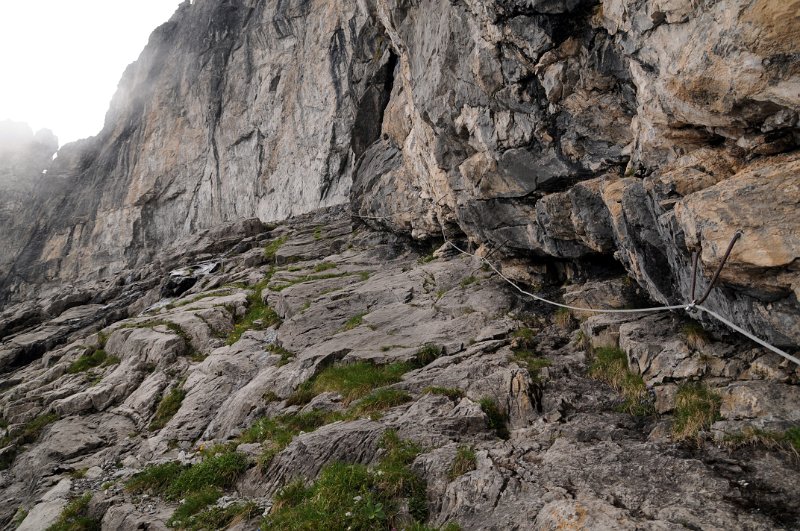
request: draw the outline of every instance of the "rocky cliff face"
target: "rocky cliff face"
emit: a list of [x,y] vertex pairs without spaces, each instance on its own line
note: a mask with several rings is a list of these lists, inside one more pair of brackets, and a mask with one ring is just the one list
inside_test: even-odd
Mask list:
[[[37,188],[45,178],[43,173],[50,166],[52,158],[58,147],[57,140],[50,131],[44,130],[34,133],[27,125],[4,120],[0,125],[0,228],[0,286],[8,277],[15,259],[39,221],[36,209],[31,207],[31,199],[37,192]],[[0,295],[0,302],[5,299]]]
[[201,0],[182,4],[171,20],[156,30],[138,61],[127,68],[99,136],[64,147],[47,175],[46,189],[35,208],[41,221],[31,237],[23,238],[23,251],[4,250],[4,261],[14,261],[13,274],[5,279],[4,287],[23,297],[44,282],[62,282],[81,277],[104,277],[151,261],[165,243],[224,222],[257,216],[264,220],[281,219],[330,204],[346,202],[356,157],[378,136],[384,84],[392,71],[385,45],[381,50],[376,22],[353,2],[266,2]]
[[602,2],[557,1],[505,2],[377,2],[376,10],[399,56],[398,74],[385,115],[382,139],[371,146],[359,167],[352,194],[355,209],[387,218],[379,224],[421,236],[439,234],[442,224],[489,248],[563,260],[596,260],[599,255],[614,255],[656,301],[674,303],[690,299],[691,251],[700,252],[701,268],[708,279],[736,230],[744,232],[722,277],[728,289],[713,296],[709,304],[782,345],[796,345],[800,337],[797,299],[798,219],[797,155],[794,151],[798,142],[797,112],[800,107],[798,2],[745,1],[718,2],[609,0]]
[[[33,232],[24,222],[19,245],[5,249],[3,261],[13,265],[2,286],[17,298],[32,294],[42,283],[115,274],[151,261],[166,242],[227,221],[256,216],[266,222],[350,199],[354,209],[383,226],[425,239],[442,232],[466,234],[475,244],[535,263],[544,258],[570,271],[574,265],[614,256],[657,302],[684,302],[689,298],[691,252],[699,251],[702,276],[707,280],[736,229],[744,232],[721,279],[727,288],[712,295],[709,305],[782,346],[800,342],[797,296],[797,163],[799,91],[797,1],[729,0],[724,2],[592,0],[420,2],[257,2],[200,0],[183,4],[171,21],[157,30],[139,60],[125,74],[100,135],[63,149],[47,176]],[[516,266],[511,272],[529,283],[542,280]]]
[[577,307],[627,308],[689,301],[693,251],[699,255],[699,292],[705,289],[735,231],[743,233],[706,304],[792,352],[800,341],[800,209],[800,42],[799,0],[458,0],[261,1],[200,0],[184,3],[125,74],[100,135],[63,148],[50,165],[51,141],[26,134],[27,154],[0,155],[3,227],[0,333],[0,523],[34,529],[80,517],[108,529],[301,528],[324,523],[330,529],[459,525],[466,529],[661,528],[794,528],[798,527],[799,369],[731,334],[711,334],[681,312],[613,317],[561,312],[520,297],[489,270],[441,243],[443,235],[498,263],[504,274]]

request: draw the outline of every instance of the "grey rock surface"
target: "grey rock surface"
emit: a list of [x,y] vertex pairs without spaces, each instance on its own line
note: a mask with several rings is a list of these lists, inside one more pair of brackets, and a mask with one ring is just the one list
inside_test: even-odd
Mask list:
[[[259,511],[238,523],[239,529],[257,529],[260,513],[274,506],[274,495],[295,479],[311,484],[326,466],[338,461],[375,467],[385,454],[382,438],[390,429],[421,448],[411,467],[425,482],[429,526],[457,523],[464,529],[539,529],[611,527],[638,529],[714,528],[791,529],[799,523],[796,456],[778,439],[762,438],[797,426],[798,372],[773,355],[740,341],[714,339],[680,314],[616,318],[576,316],[570,321],[522,297],[473,259],[442,251],[418,250],[397,236],[370,230],[338,207],[297,218],[264,235],[257,245],[278,251],[255,266],[249,245],[236,252],[221,251],[226,265],[204,276],[181,297],[147,304],[143,314],[75,331],[72,341],[7,370],[0,391],[0,413],[5,421],[0,482],[4,497],[0,518],[6,526],[19,508],[31,510],[23,525],[30,529],[50,525],[69,501],[90,492],[89,512],[106,529],[166,528],[179,500],[128,492],[124,483],[146,467],[172,461],[188,465],[201,462],[207,449],[226,443],[246,457],[247,469],[219,503],[252,502]],[[366,362],[382,365],[413,360],[422,345],[441,346],[439,356],[419,364],[385,387],[408,397],[378,413],[347,414],[356,402],[330,390],[297,405],[293,395],[328,366]],[[624,399],[606,383],[590,377],[599,347],[621,348],[632,374],[641,378],[657,414],[635,416],[619,411]],[[682,442],[673,433],[681,388],[699,383],[719,395],[719,413],[692,439]],[[246,442],[243,434],[261,419],[298,415],[329,415],[323,425],[292,434],[286,444],[275,448],[272,441]],[[641,296],[617,276],[563,287],[563,296],[591,302],[601,292],[617,307],[632,304]],[[276,311],[274,324],[246,320],[258,293]],[[176,389],[183,394],[174,413],[156,425],[159,403]],[[450,470],[460,447],[475,452],[474,466],[456,475]],[[113,360],[80,370],[74,364],[99,347]],[[482,404],[493,400],[508,433],[499,431]],[[166,280],[170,270],[137,271],[142,282],[151,274]],[[47,417],[37,433],[22,437],[27,425]],[[87,304],[74,311],[103,312],[102,306]],[[188,248],[186,262],[175,267],[190,267],[195,254]]]

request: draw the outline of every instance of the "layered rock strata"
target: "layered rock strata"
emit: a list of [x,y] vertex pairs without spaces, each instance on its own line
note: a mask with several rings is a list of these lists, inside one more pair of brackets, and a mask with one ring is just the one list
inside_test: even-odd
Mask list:
[[[420,448],[409,468],[424,481],[427,525],[457,524],[463,529],[551,529],[567,526],[633,529],[732,528],[769,529],[799,525],[797,460],[788,447],[736,439],[750,433],[778,433],[800,423],[796,410],[798,371],[776,356],[739,342],[716,342],[679,315],[584,318],[579,331],[574,319],[522,298],[478,262],[449,249],[414,249],[406,240],[353,223],[342,209],[317,213],[213,249],[186,244],[187,257],[171,265],[199,276],[191,288],[176,297],[160,299],[171,276],[155,268],[141,269],[138,295],[121,294],[107,304],[126,304],[133,318],[104,320],[106,307],[82,303],[34,329],[24,329],[4,342],[68,321],[76,312],[95,316],[77,327],[68,342],[4,371],[0,379],[0,412],[8,427],[3,429],[0,522],[8,523],[16,513],[22,529],[44,529],[56,520],[70,499],[86,499],[85,515],[108,529],[164,529],[182,500],[138,493],[127,483],[138,473],[169,462],[181,468],[210,459],[209,449],[223,448],[243,456],[245,466],[206,511],[242,506],[256,507],[238,520],[236,529],[257,529],[262,514],[279,505],[273,496],[298,478],[310,486],[326,466],[339,462],[376,467],[386,453],[380,442],[389,429]],[[301,401],[298,394],[328,369],[364,364],[416,363],[393,383],[377,384],[377,390],[403,399],[359,416],[349,413],[362,402],[337,391],[318,392]],[[594,377],[600,348],[618,346],[651,391],[640,399],[656,408],[632,417],[619,393]],[[700,384],[719,397],[719,417],[686,443],[672,438],[683,387]],[[598,300],[617,308],[636,302],[636,288],[619,277],[568,286],[564,298],[581,305]],[[246,436],[263,419],[302,418],[331,416],[327,422],[293,434],[280,447],[269,437],[253,444]],[[177,391],[182,398],[166,419],[157,404]],[[453,463],[466,447],[474,457],[458,470]],[[87,353],[104,352],[105,361],[87,365]],[[275,313],[252,314],[264,304]],[[211,262],[223,264],[216,268],[190,266]],[[486,403],[494,403],[498,411],[487,415]],[[401,508],[395,524],[409,517]]]

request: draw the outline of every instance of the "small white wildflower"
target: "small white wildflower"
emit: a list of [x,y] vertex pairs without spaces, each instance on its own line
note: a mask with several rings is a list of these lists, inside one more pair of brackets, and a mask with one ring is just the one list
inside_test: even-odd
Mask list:
[[348,511],[348,512],[345,513],[346,518],[347,517],[351,517],[352,515],[352,513]]
[[381,476],[385,473],[381,470],[378,470],[376,473],[376,475]]
[[362,496],[358,495],[353,498],[354,501],[358,502],[362,500]]

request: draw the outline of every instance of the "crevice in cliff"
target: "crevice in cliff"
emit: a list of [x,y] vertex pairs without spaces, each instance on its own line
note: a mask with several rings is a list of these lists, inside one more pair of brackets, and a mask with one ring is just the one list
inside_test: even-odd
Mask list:
[[380,138],[385,110],[389,102],[395,79],[395,71],[399,60],[393,51],[388,51],[388,58],[384,65],[377,70],[370,81],[358,105],[351,138],[351,147],[356,159],[360,158],[371,144]]

